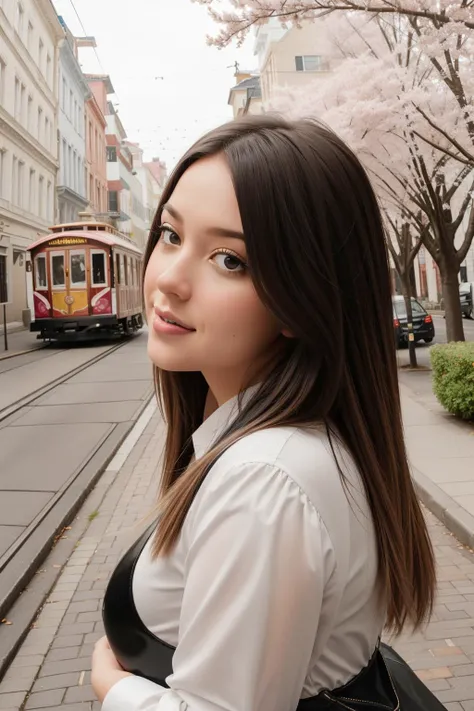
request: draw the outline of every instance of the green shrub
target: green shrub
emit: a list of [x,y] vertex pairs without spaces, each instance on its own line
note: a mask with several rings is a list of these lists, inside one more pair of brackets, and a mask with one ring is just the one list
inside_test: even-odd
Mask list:
[[442,406],[451,413],[464,419],[474,420],[474,342],[460,342],[447,344],[438,344],[430,349],[430,354],[433,373],[433,384],[434,392]]

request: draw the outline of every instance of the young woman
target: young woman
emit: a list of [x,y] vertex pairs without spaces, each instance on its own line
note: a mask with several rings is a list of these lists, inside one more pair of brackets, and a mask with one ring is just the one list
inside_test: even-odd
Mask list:
[[145,260],[144,296],[149,329],[148,351],[155,368],[157,390],[168,429],[156,522],[124,557],[111,579],[104,603],[105,637],[95,647],[92,675],[93,686],[106,711],[289,711],[322,707],[345,684],[345,704],[353,686],[362,683],[364,695],[373,693],[382,669],[374,662],[383,626],[399,633],[406,621],[419,626],[431,610],[435,580],[433,552],[408,469],[402,431],[393,330],[390,281],[381,215],[368,178],[356,157],[331,131],[309,120],[292,123],[269,115],[227,123],[198,141],[183,158],[169,180],[153,224]]

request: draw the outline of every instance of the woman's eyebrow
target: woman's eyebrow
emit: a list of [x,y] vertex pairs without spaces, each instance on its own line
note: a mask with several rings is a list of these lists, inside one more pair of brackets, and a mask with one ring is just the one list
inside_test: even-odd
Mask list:
[[[227,238],[244,240],[244,236],[243,232],[236,230],[232,230],[227,228],[219,227],[210,227],[206,229],[206,233],[211,236],[223,237],[227,237]],[[185,218],[168,202],[163,205],[163,211],[167,211],[171,216],[179,222],[183,223]]]

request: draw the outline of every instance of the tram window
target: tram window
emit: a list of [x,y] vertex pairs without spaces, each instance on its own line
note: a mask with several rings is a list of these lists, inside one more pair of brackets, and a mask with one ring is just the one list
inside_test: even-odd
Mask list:
[[53,286],[65,286],[65,279],[64,258],[64,254],[57,254],[52,256],[51,265],[52,263],[52,270]]
[[41,255],[36,257],[35,262],[35,280],[37,289],[46,289],[47,287],[46,259],[45,255]]
[[116,259],[115,278],[115,283],[116,285],[120,284],[121,279],[120,278],[120,255],[116,253]]
[[71,262],[71,283],[75,285],[82,284],[86,284],[86,273],[85,256],[85,252],[71,252],[70,258]]
[[124,274],[125,278],[124,281],[125,285],[128,285],[129,281],[128,276],[128,261],[126,256],[124,256]]
[[93,285],[105,285],[107,282],[106,277],[105,256],[105,252],[92,252],[91,258],[92,268],[92,281]]

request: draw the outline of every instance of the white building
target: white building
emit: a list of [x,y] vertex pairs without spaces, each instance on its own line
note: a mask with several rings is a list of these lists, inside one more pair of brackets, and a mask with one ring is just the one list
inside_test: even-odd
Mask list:
[[228,103],[232,108],[234,118],[247,114],[258,114],[263,112],[262,97],[260,83],[260,78],[257,74],[248,71],[236,70],[235,74],[236,84],[230,89]]
[[64,36],[60,43],[59,60],[59,110],[58,114],[59,134],[59,170],[57,187],[59,222],[69,222],[78,220],[78,213],[85,210],[88,204],[85,181],[86,144],[85,135],[85,102],[91,96],[91,92],[80,68],[74,39],[61,17],[60,22],[64,30]]
[[[135,221],[136,225],[135,229],[143,230],[144,246],[147,241],[152,221],[154,217],[162,191],[148,165],[143,162],[143,150],[138,143],[125,141],[124,146],[128,147],[132,155],[133,163],[133,170],[140,184],[142,193],[139,207],[140,213],[144,215],[144,219],[139,222],[132,208],[132,221]],[[136,183],[132,183],[132,189]],[[143,207],[144,211],[140,208]]]
[[134,160],[131,148],[135,144],[130,144],[126,139],[126,133],[122,123],[111,101],[107,105],[107,126],[106,130],[107,152],[107,181],[108,185],[109,213],[117,222],[117,228],[132,238],[140,249],[144,249],[148,233],[142,186],[134,166]]
[[327,80],[336,62],[340,61],[341,56],[340,52],[328,36],[324,23],[303,22],[301,29],[295,26],[283,28],[277,18],[272,18],[268,23],[258,26],[255,35],[255,53],[258,57],[262,100],[264,104],[269,101],[276,91],[289,87],[295,88],[307,85],[316,79]]
[[26,264],[26,251],[29,245],[55,221],[55,192],[57,168],[57,92],[58,42],[64,34],[50,0],[1,0],[0,5],[0,254],[7,257],[9,303],[6,317],[12,322],[27,319]]

